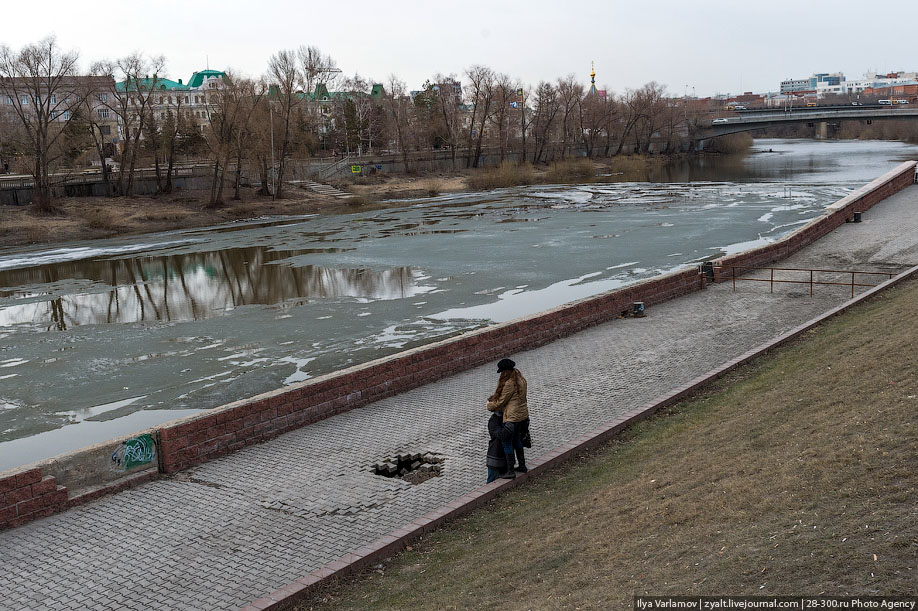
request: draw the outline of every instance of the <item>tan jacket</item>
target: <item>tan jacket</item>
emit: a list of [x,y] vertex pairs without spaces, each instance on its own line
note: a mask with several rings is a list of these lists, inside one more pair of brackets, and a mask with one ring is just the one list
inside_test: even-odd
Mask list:
[[503,411],[503,422],[520,422],[529,418],[527,399],[527,382],[520,372],[519,376],[520,384],[518,388],[513,376],[509,378],[504,385],[500,397],[493,401],[487,401],[487,409],[492,412],[499,411]]

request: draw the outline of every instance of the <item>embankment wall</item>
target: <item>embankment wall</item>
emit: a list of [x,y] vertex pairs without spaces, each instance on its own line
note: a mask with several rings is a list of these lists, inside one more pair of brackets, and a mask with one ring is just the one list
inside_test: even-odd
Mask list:
[[[488,327],[240,401],[123,438],[8,471],[0,474],[0,528],[18,525],[157,477],[175,472],[298,428],[517,352],[534,348],[629,313],[635,300],[649,306],[702,289],[706,280],[697,268],[689,268],[517,320]],[[133,442],[145,433],[156,442],[153,460],[127,469],[114,465],[100,467],[124,444]]]
[[[118,440],[0,473],[0,528],[12,527],[166,474],[170,474],[289,431],[515,353],[528,350],[629,313],[633,302],[642,301],[648,306],[704,289],[705,277],[695,268],[679,271],[555,308],[546,312],[478,330],[224,406]],[[729,279],[723,272],[731,266],[759,266],[777,261],[825,235],[853,216],[913,183],[916,162],[906,162],[828,207],[826,213],[778,242],[718,260],[714,280]],[[99,467],[118,452],[136,448],[144,433],[155,443],[155,451],[129,467]]]
[[915,182],[915,170],[917,161],[909,161],[901,164],[892,170],[851,193],[828,207],[822,215],[774,243],[718,259],[714,264],[714,282],[728,281],[732,276],[734,268],[737,275],[745,273],[742,268],[763,267],[785,258],[833,231],[844,223],[852,221],[856,212],[864,212],[883,200],[907,187]]

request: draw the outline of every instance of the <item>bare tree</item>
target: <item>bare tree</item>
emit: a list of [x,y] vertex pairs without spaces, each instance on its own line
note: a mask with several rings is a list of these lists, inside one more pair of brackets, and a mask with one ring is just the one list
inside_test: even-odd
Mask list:
[[299,60],[299,66],[303,89],[308,94],[314,93],[317,85],[324,85],[329,88],[333,87],[340,75],[341,71],[332,57],[322,53],[316,46],[300,46],[296,53]]
[[[490,68],[480,65],[475,65],[468,69],[466,74],[470,82],[470,102],[473,107],[468,133],[468,150],[467,167],[478,167],[482,150],[482,143],[487,123],[490,119],[495,92],[495,74]],[[471,152],[474,144],[474,153]]]
[[32,158],[31,172],[34,180],[33,202],[37,210],[46,213],[53,209],[52,202],[51,167],[60,156],[56,148],[74,115],[74,111],[79,103],[79,89],[76,77],[77,52],[62,52],[53,36],[36,43],[24,46],[19,52],[15,52],[5,45],[0,46],[0,90],[4,95],[23,128],[26,150]]
[[561,158],[569,157],[571,144],[579,131],[579,127],[574,120],[576,110],[584,94],[583,85],[578,82],[574,74],[570,74],[558,81],[557,90],[560,103],[562,139],[561,146]]
[[578,113],[581,141],[587,156],[592,158],[598,154],[597,145],[602,140],[609,123],[607,117],[610,111],[610,107],[605,98],[595,94],[588,94],[578,101]]
[[649,82],[632,94],[629,99],[629,104],[632,108],[632,112],[635,117],[633,135],[637,152],[645,153],[649,151],[651,141],[658,129],[662,126],[667,105],[664,99],[665,87],[655,82]]
[[171,193],[173,189],[172,177],[178,145],[183,133],[187,131],[189,127],[190,120],[183,108],[185,103],[185,96],[177,92],[174,105],[170,105],[165,111],[166,115],[161,124],[161,134],[163,145],[163,152],[167,165],[165,183],[161,189],[163,193]]
[[499,152],[499,159],[501,163],[504,161],[505,153],[508,144],[510,129],[509,121],[511,104],[515,96],[515,85],[508,75],[502,73],[495,76],[493,87],[494,112],[490,116],[491,123],[497,128]]
[[367,151],[372,150],[372,146],[375,141],[374,133],[378,133],[382,129],[376,123],[377,113],[376,115],[377,101],[371,97],[372,83],[355,73],[354,77],[345,79],[343,85],[348,95],[345,105],[353,110],[353,116],[349,118],[345,112],[344,117],[348,124],[344,129],[354,135],[357,155],[362,155]]
[[144,132],[144,126],[153,103],[153,96],[159,82],[159,75],[165,67],[165,58],[161,56],[147,58],[138,52],[113,61],[97,62],[92,69],[94,74],[111,76],[114,80],[109,91],[98,92],[98,100],[118,117],[121,141],[121,163],[118,180],[118,191],[123,195],[132,196],[135,172],[140,140]]
[[450,147],[452,166],[456,170],[456,157],[457,149],[460,143],[462,122],[461,110],[462,102],[462,91],[461,86],[455,75],[445,76],[437,74],[435,78],[438,86],[438,106],[442,117],[443,135],[444,142]]
[[337,66],[335,60],[328,55],[324,54],[315,46],[300,46],[297,51],[297,56],[299,60],[299,69],[305,104],[303,110],[308,123],[306,128],[317,135],[322,127],[327,132],[329,127],[326,123],[328,108],[328,101],[319,99],[319,89],[323,87],[325,92],[336,86],[339,81],[342,72]]
[[642,116],[645,111],[641,96],[635,91],[631,90],[627,90],[620,100],[619,107],[621,110],[619,124],[620,124],[618,145],[615,155],[621,154],[627,140],[634,130],[635,126]]
[[276,200],[283,197],[283,183],[288,155],[292,144],[292,134],[295,122],[299,99],[297,87],[301,80],[301,75],[297,65],[296,52],[291,50],[281,50],[272,56],[269,62],[269,73],[274,87],[272,103],[277,110],[277,119],[279,123],[280,135],[280,155],[277,163],[275,192],[273,196]]
[[256,140],[256,130],[253,124],[257,112],[263,107],[268,88],[264,80],[253,81],[249,80],[242,80],[239,85],[243,90],[241,119],[235,131],[235,141],[236,162],[234,184],[234,200],[241,200],[240,190],[241,176],[243,159],[250,144]]
[[390,75],[384,97],[391,125],[395,134],[398,147],[402,155],[405,172],[409,173],[408,146],[408,117],[409,107],[407,99],[405,83],[394,75]]
[[523,164],[527,162],[527,133],[532,122],[531,114],[527,122],[527,113],[526,115],[529,94],[528,90],[520,80],[516,80],[514,87],[516,88],[516,99],[520,113],[520,145],[521,149],[519,157],[519,163]]
[[[272,153],[271,114],[269,106],[270,102],[267,92],[260,103],[254,106],[249,125],[250,129],[246,140],[248,144],[247,151],[254,160],[260,180],[259,195],[271,196],[272,192],[269,188],[271,171]],[[261,81],[261,86],[266,86],[265,82]]]
[[558,98],[557,91],[550,83],[542,81],[536,89],[535,109],[531,121],[534,141],[533,163],[542,162],[546,146],[551,144],[553,129],[555,125],[555,120],[560,110],[560,102]]
[[[264,95],[264,89],[249,79],[239,78],[227,73],[221,86],[214,95],[216,101],[214,111],[209,114],[207,141],[214,158],[214,168],[209,207],[216,207],[223,204],[223,191],[226,173],[231,158],[236,157],[237,165],[241,163],[241,149],[247,136],[246,133],[253,113]],[[238,182],[236,195],[238,198]]]
[[106,161],[113,155],[114,149],[112,128],[114,123],[107,116],[110,111],[106,108],[101,108],[98,99],[98,92],[110,90],[114,85],[112,77],[88,77],[80,80],[78,97],[79,105],[74,112],[78,112],[81,120],[85,125],[93,142],[101,167],[105,196],[112,196],[112,188],[109,164]]
[[619,122],[621,110],[621,106],[618,102],[615,96],[611,94],[611,90],[607,87],[603,88],[610,92],[606,97],[604,101],[607,109],[604,115],[605,124],[603,130],[605,138],[603,149],[603,156],[607,157],[611,155],[612,144],[613,140],[616,136],[615,129]]

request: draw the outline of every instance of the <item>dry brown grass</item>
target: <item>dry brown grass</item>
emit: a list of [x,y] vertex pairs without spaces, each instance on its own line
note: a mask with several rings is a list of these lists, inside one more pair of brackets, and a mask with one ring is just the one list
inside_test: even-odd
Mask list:
[[443,180],[436,178],[429,178],[418,182],[418,188],[422,189],[428,196],[437,196],[443,192],[445,183]]
[[652,161],[645,156],[637,155],[629,155],[627,156],[617,156],[610,159],[607,164],[608,167],[611,172],[621,172],[627,174],[644,172],[649,168]]
[[590,181],[594,179],[595,175],[595,168],[592,160],[585,158],[579,158],[553,162],[550,164],[544,175],[544,182],[553,183],[565,183]]
[[274,201],[270,198],[257,196],[250,190],[243,190],[243,202],[227,200],[230,205],[216,209],[207,209],[203,206],[209,193],[185,192],[171,196],[147,197],[93,197],[61,199],[58,203],[60,213],[52,216],[35,214],[31,206],[0,206],[0,247],[42,242],[59,242],[172,230],[191,227],[212,225],[241,219],[268,216],[297,215],[322,211],[337,211],[344,208],[340,201],[310,193],[292,193],[290,198]]
[[83,215],[83,219],[87,226],[92,229],[98,229],[110,231],[116,230],[122,225],[119,224],[115,214],[112,210],[101,207],[88,208]]
[[918,307],[918,283],[911,281],[808,333],[806,338],[731,374],[705,393],[627,431],[623,437],[501,497],[487,507],[436,532],[377,571],[320,593],[299,608],[339,609],[376,608],[447,609],[488,608],[515,609],[632,608],[632,594],[914,595],[918,574],[918,443],[916,439],[918,325],[910,324]]
[[743,133],[731,134],[719,137],[712,141],[712,148],[717,151],[722,153],[731,155],[748,153],[753,143],[753,137],[748,133]]
[[467,182],[469,187],[473,189],[484,190],[534,184],[536,180],[535,172],[530,164],[505,163],[496,168],[485,168],[469,175]]
[[350,206],[365,206],[374,203],[374,199],[366,195],[356,194],[349,197],[344,201]]
[[141,214],[144,221],[156,221],[179,222],[184,220],[194,213],[190,210],[177,208],[166,208],[157,210],[144,210]]

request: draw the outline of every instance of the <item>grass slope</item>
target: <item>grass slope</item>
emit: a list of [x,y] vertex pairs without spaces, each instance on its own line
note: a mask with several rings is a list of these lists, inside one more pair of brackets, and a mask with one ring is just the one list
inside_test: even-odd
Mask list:
[[918,470],[916,356],[918,283],[912,282],[888,292],[808,333],[806,338],[734,372],[706,392],[630,429],[619,439],[509,493],[484,508],[436,532],[376,570],[321,591],[299,609],[472,609],[631,608],[633,594],[749,594],[776,595],[915,594],[918,581]]

